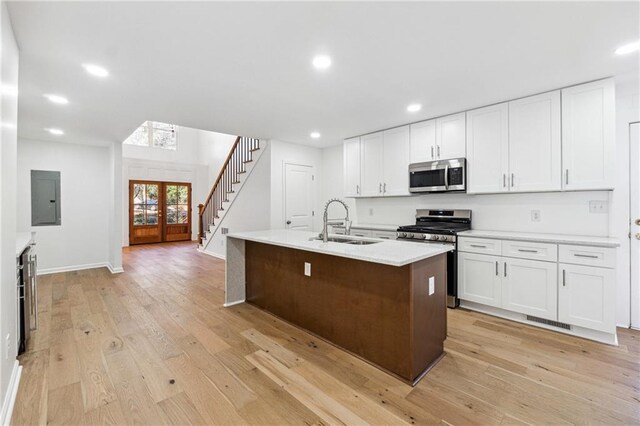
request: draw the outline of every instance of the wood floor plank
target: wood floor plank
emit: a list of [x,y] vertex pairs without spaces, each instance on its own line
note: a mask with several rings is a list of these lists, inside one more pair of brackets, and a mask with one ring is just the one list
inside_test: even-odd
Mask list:
[[66,329],[63,333],[60,339],[50,348],[49,352],[48,389],[52,390],[72,384],[80,382],[80,371],[78,353],[72,329]]
[[81,387],[79,382],[49,390],[48,398],[48,407],[47,424],[52,425],[79,425],[85,423]]
[[105,368],[105,363],[101,349],[101,342],[98,336],[91,336],[77,343],[80,368],[80,376],[82,387],[83,403],[85,412],[92,410],[100,406],[108,404],[116,400],[115,391],[110,377]]
[[13,425],[39,425],[46,424],[48,412],[48,379],[49,349],[45,349],[34,352],[25,353],[20,358],[20,362],[23,366],[23,370],[20,383],[17,394],[12,419]]
[[172,425],[178,426],[187,425],[202,425],[206,423],[193,403],[185,393],[182,392],[160,402],[159,405]]

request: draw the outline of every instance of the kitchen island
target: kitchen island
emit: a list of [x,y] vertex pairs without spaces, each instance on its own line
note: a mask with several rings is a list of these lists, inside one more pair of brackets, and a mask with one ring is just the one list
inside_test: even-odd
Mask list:
[[[453,247],[440,244],[426,244],[352,237],[346,242],[323,242],[312,232],[284,230],[229,233],[227,241],[225,307],[245,302],[253,304],[338,346],[413,385],[443,356],[443,342],[446,337],[446,295],[447,253]],[[331,235],[332,239],[345,236]]]

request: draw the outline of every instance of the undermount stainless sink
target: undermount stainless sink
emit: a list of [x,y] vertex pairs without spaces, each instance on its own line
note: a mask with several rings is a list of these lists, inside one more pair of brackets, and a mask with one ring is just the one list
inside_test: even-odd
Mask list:
[[[382,241],[366,240],[354,239],[339,237],[329,237],[326,242],[332,242],[348,244],[355,245],[369,245],[379,243]],[[322,238],[316,237],[310,239],[310,241],[322,241]]]

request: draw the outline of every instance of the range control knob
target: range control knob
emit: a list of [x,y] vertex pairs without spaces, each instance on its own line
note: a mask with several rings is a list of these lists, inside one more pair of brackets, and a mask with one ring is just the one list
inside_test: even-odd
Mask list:
[[440,237],[439,235],[439,240],[442,241],[446,241],[447,239],[447,237],[443,235],[441,235]]
[[424,234],[416,234],[416,238],[419,239],[426,239],[426,235]]
[[429,239],[435,241],[439,238],[435,235],[431,235]]
[[398,238],[401,238],[406,237],[406,233],[404,232],[398,232],[397,235]]

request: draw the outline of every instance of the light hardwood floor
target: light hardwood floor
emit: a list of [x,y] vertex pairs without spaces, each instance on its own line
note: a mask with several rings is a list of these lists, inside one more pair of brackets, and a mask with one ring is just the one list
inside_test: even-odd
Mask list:
[[13,416],[12,424],[257,424],[515,424],[637,424],[640,420],[640,333],[619,329],[620,347],[612,347],[458,309],[449,311],[449,336],[445,343],[447,355],[414,389],[342,351],[247,304],[223,309],[224,262],[198,253],[191,242],[131,247],[124,251],[125,274],[112,275],[105,269],[40,276],[39,300],[40,326],[21,360],[24,369]]

